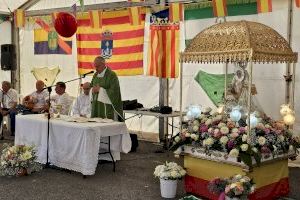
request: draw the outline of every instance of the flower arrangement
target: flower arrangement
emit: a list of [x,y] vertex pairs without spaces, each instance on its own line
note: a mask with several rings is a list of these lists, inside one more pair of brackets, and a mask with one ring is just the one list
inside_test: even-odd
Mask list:
[[0,159],[0,175],[3,176],[20,176],[32,173],[32,172],[41,170],[41,166],[37,163],[35,162],[36,158],[34,147],[35,146],[30,146],[20,145],[12,146],[6,145],[2,152]]
[[181,166],[174,162],[166,162],[165,164],[156,166],[154,173],[154,176],[160,178],[160,179],[169,180],[175,180],[180,179],[185,176],[186,172]]
[[249,177],[238,174],[230,178],[228,183],[225,188],[225,195],[228,197],[232,198],[237,197],[240,199],[248,199],[247,196],[252,193],[254,192],[255,187],[253,182]]
[[231,198],[245,199],[246,200],[248,195],[254,192],[255,186],[253,182],[249,177],[238,174],[229,178],[223,178],[225,179],[219,178],[213,179],[213,180],[209,182],[208,187],[209,191],[213,193],[213,194],[220,195],[220,197],[224,196],[223,198],[224,200],[225,196]]
[[272,119],[264,115],[258,117],[258,122],[256,126],[251,129],[251,133],[247,135],[247,128],[246,119],[242,118],[237,122],[232,121],[229,115],[224,113],[222,114],[216,113],[210,114],[210,109],[209,112],[202,113],[200,117],[189,121],[185,124],[182,130],[174,139],[174,143],[171,149],[175,150],[179,147],[186,144],[190,144],[196,147],[200,147],[205,149],[205,153],[209,155],[214,151],[222,152],[226,154],[225,158],[230,157],[237,158],[242,161],[250,167],[252,167],[252,158],[255,158],[256,163],[260,164],[262,158],[268,158],[288,153],[294,155],[298,154],[297,149],[300,145],[299,138],[293,136],[292,132],[281,122],[272,120]]

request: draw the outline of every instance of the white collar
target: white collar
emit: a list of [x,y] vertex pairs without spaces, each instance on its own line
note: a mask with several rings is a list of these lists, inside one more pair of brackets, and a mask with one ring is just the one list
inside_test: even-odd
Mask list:
[[105,67],[105,68],[102,72],[97,75],[97,77],[102,77],[100,78],[104,77],[105,73],[107,69],[107,67]]

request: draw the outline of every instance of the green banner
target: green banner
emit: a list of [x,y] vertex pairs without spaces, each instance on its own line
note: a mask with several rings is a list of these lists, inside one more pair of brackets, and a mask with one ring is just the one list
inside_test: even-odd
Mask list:
[[[228,16],[249,15],[253,14],[257,14],[257,5],[256,0],[230,0],[232,1],[227,1],[227,8]],[[204,2],[206,3],[188,4],[185,6],[184,17],[185,20],[192,20],[210,18],[214,18],[213,11],[211,4],[211,2]]]

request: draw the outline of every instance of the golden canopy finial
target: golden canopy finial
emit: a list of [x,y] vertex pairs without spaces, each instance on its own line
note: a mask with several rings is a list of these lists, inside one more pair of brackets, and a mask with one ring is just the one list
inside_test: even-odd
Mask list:
[[225,62],[230,62],[249,61],[267,63],[279,62],[292,63],[297,62],[298,54],[293,52],[288,43],[282,36],[273,29],[263,24],[255,22],[245,21],[231,21],[229,22],[220,23],[207,28],[194,37],[190,44],[180,56],[182,62],[220,63]]

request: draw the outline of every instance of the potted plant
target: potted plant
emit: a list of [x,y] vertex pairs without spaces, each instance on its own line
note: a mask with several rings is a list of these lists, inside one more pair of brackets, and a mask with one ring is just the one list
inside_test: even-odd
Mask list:
[[33,172],[41,170],[41,165],[35,162],[36,158],[36,154],[33,146],[29,146],[21,145],[11,146],[7,145],[2,151],[2,153],[0,159],[0,175],[3,176],[24,176]]
[[229,179],[229,184],[226,185],[225,190],[225,200],[247,200],[248,195],[254,192],[254,184],[250,178],[239,174],[234,176]]
[[164,198],[174,198],[176,195],[177,184],[177,180],[180,179],[185,176],[186,172],[183,168],[176,163],[174,162],[166,162],[165,164],[156,166],[154,173],[154,176],[160,178],[160,182],[161,196]]
[[248,195],[254,192],[255,186],[252,180],[248,177],[243,175],[238,174],[229,178],[216,178],[210,181],[208,185],[208,188],[210,192],[216,195],[219,195],[219,200],[246,200],[248,199]]

